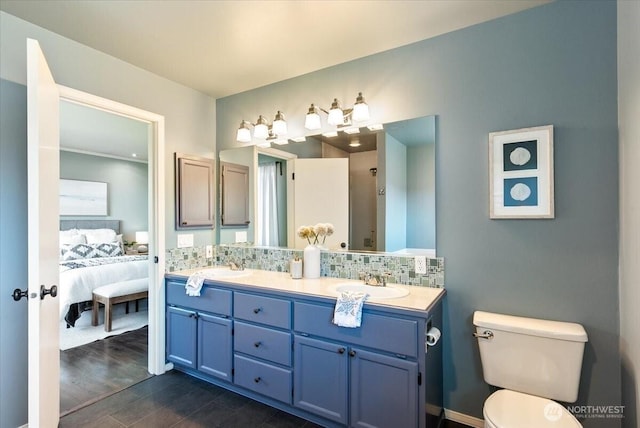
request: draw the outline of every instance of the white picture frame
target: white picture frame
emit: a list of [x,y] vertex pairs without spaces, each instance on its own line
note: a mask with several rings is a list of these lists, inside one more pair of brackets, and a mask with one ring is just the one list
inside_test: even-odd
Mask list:
[[59,214],[62,216],[106,216],[108,211],[107,190],[107,183],[64,179],[60,179],[59,190]]
[[489,133],[489,168],[490,174],[489,211],[491,219],[550,219],[555,217],[554,206],[554,175],[553,152],[553,125],[535,127]]

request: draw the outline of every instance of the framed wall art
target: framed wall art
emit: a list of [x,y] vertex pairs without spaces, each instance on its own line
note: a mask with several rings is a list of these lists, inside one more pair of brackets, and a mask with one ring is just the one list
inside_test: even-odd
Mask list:
[[73,215],[77,216],[82,215],[92,215],[107,216],[107,183],[64,179],[60,179],[59,186],[60,197],[59,202],[60,215]]
[[554,218],[553,125],[489,133],[490,207],[490,219],[543,219]]

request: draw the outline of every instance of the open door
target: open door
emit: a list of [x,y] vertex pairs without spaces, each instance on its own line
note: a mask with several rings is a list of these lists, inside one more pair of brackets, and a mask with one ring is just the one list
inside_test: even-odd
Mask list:
[[[324,158],[302,159],[294,159],[294,178],[293,182],[294,194],[294,216],[295,232],[299,226],[312,226],[318,223],[330,223],[334,225],[334,234],[326,239],[324,246],[328,249],[334,250],[342,248],[348,249],[349,225],[349,166],[347,158]],[[295,248],[301,249],[307,245],[307,241],[298,237],[296,232]]]
[[57,427],[59,420],[59,378],[60,374],[59,345],[59,301],[56,297],[59,274],[58,260],[59,200],[58,184],[59,176],[59,91],[37,40],[27,39],[27,119],[28,141],[27,150],[28,182],[28,372],[28,423],[30,427]]

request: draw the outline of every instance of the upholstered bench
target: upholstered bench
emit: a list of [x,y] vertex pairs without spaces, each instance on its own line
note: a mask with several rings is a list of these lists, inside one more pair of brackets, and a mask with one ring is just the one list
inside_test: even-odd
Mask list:
[[104,318],[105,332],[110,332],[112,328],[112,306],[119,303],[127,303],[126,313],[129,312],[128,304],[132,301],[136,301],[136,311],[138,311],[138,299],[148,298],[148,278],[137,279],[113,283],[99,287],[93,290],[93,301],[92,326],[98,326],[99,304],[105,305]]

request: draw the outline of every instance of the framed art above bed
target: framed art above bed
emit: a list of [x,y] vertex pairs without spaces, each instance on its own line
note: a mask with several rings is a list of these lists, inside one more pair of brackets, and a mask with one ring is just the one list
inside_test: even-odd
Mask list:
[[107,183],[64,179],[60,179],[59,183],[60,205],[60,215],[107,215]]

